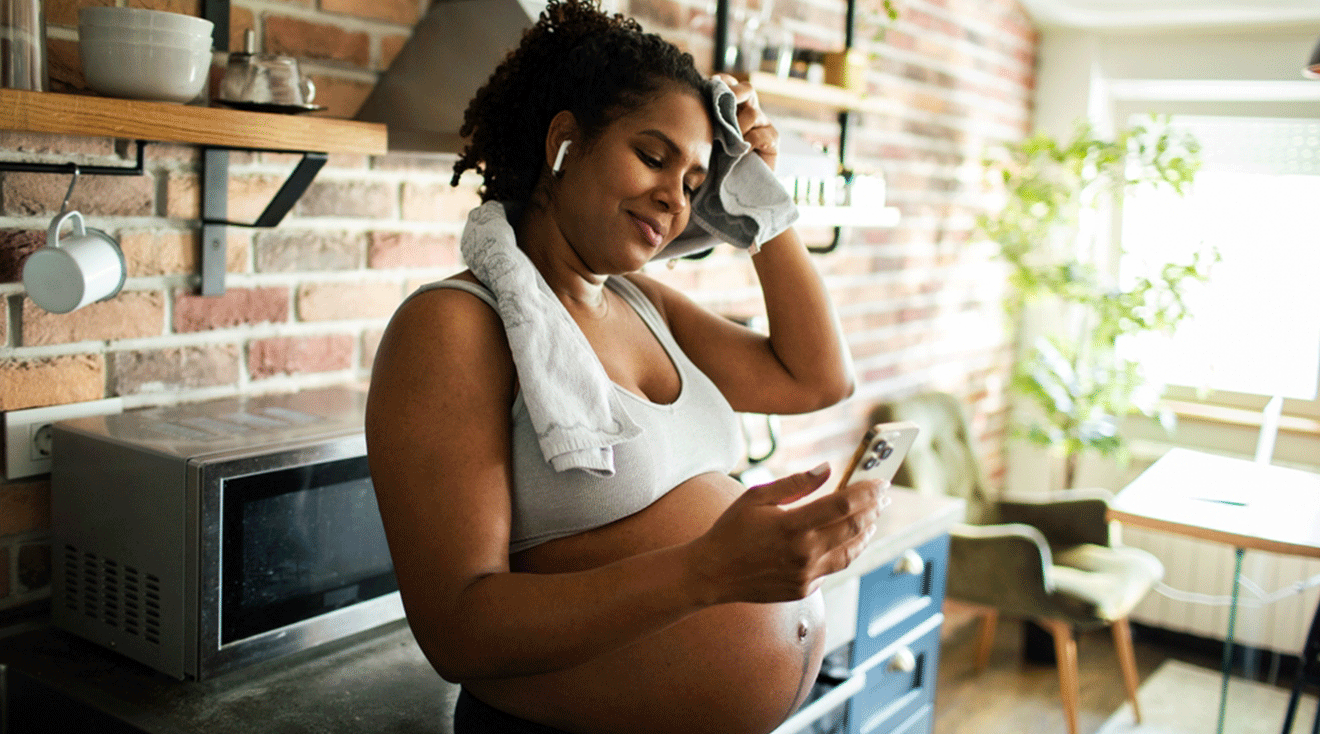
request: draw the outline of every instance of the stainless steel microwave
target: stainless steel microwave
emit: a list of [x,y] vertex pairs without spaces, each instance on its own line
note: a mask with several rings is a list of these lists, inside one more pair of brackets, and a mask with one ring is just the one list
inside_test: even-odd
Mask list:
[[202,679],[348,636],[404,617],[368,468],[363,431],[365,393],[349,388],[327,388],[296,393],[221,400],[65,421],[54,426],[52,478],[52,618],[56,625],[177,678]]

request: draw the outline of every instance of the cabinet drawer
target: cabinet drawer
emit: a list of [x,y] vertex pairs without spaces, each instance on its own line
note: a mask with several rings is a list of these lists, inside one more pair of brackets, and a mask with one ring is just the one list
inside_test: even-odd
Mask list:
[[891,563],[880,567],[861,578],[853,665],[860,665],[876,652],[888,646],[929,616],[940,611],[944,596],[949,540],[948,535],[942,535],[901,555]]
[[930,730],[909,726],[923,708],[933,705],[939,656],[940,624],[922,624],[902,640],[885,651],[866,672],[866,687],[852,699],[849,715],[849,734],[890,734],[897,731],[917,733]]
[[895,727],[879,734],[929,734],[933,731],[934,715],[933,703],[927,703],[921,707],[905,721],[897,722]]

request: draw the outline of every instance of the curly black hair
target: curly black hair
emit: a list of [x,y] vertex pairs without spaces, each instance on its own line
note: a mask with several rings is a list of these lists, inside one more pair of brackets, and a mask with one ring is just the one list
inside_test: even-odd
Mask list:
[[554,116],[565,109],[573,113],[588,145],[609,124],[674,83],[700,93],[705,83],[691,56],[655,34],[645,33],[635,19],[603,13],[595,0],[550,0],[537,23],[525,32],[518,47],[503,60],[468,105],[460,135],[470,141],[454,166],[453,186],[467,169],[477,170],[485,181],[479,192],[483,201],[528,202],[543,172],[545,135]]

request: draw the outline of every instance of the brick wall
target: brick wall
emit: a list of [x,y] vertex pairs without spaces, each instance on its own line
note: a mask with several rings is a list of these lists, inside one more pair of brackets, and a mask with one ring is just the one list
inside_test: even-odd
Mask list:
[[[282,226],[272,230],[230,228],[227,291],[218,299],[193,296],[198,235],[198,153],[188,146],[151,144],[143,177],[82,177],[70,204],[123,243],[129,276],[121,296],[67,315],[49,315],[26,299],[19,281],[23,258],[40,243],[69,183],[66,176],[0,173],[0,378],[0,411],[120,396],[128,408],[366,380],[380,333],[397,303],[417,285],[461,269],[456,243],[465,211],[476,202],[473,180],[454,190],[448,186],[451,158],[334,156]],[[978,165],[986,146],[1025,135],[1030,115],[1036,37],[1014,0],[901,0],[901,17],[885,36],[869,75],[871,93],[894,102],[895,113],[862,115],[850,134],[852,165],[883,174],[903,221],[894,229],[849,231],[839,249],[817,260],[837,302],[861,380],[856,397],[839,407],[781,421],[778,451],[767,464],[782,472],[846,458],[875,402],[922,388],[947,389],[968,398],[993,477],[1000,477],[1005,408],[1003,388],[1010,351],[998,305],[1003,274],[969,232],[984,201]],[[296,0],[276,3],[234,0],[231,45],[238,48],[244,28],[254,28],[264,48],[299,55],[332,116],[350,117],[405,40],[422,7],[417,0]],[[40,476],[0,484],[0,610],[25,606],[49,593],[49,483]],[[721,249],[705,260],[653,265],[650,271],[723,313],[748,316],[762,311],[746,256]],[[0,132],[0,158],[113,165],[131,160],[133,147],[120,141]],[[689,50],[709,69],[713,23],[705,2],[635,0],[623,9]],[[231,164],[230,217],[254,219],[297,160],[284,154],[234,153]],[[833,0],[780,0],[778,10],[801,46],[827,49],[842,45],[842,4]],[[76,0],[47,4],[52,78],[57,92],[83,89],[76,45]],[[824,144],[838,144],[834,116],[793,116],[780,111],[778,125]],[[196,0],[133,0],[134,4],[196,14]],[[752,419],[748,427],[757,453],[763,446],[764,425]]]

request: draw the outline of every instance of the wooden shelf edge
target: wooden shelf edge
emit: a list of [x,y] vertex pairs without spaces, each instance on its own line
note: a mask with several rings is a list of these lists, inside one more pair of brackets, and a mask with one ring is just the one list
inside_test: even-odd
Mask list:
[[866,209],[854,207],[828,206],[798,206],[799,216],[796,226],[804,227],[833,226],[868,227],[891,227],[897,224],[900,218],[900,211],[895,207],[886,207],[879,209]]
[[818,110],[822,106],[839,111],[892,112],[896,109],[893,104],[834,85],[813,83],[792,77],[786,78],[763,72],[734,75],[742,81],[750,81],[760,99],[807,110]]
[[246,149],[379,155],[387,153],[387,133],[383,124],[329,118],[285,115],[165,103],[0,88],[0,129],[29,132],[129,139]]

